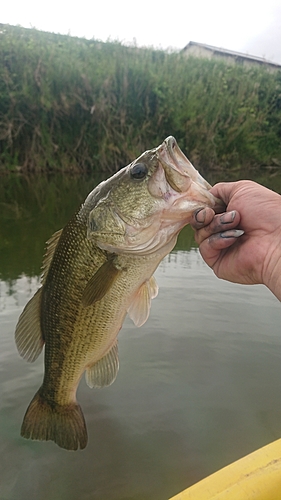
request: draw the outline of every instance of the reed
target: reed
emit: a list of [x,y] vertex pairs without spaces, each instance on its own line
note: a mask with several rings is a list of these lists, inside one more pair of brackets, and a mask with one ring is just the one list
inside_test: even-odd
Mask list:
[[180,146],[199,169],[211,170],[255,167],[265,165],[281,166],[281,71],[272,73],[261,67],[245,67],[239,64],[231,66],[222,61],[185,58],[182,54],[134,47],[126,47],[118,42],[103,43],[96,40],[86,40],[0,24],[0,170],[82,172],[103,171],[110,174],[146,150],[156,146],[168,135],[174,135]]

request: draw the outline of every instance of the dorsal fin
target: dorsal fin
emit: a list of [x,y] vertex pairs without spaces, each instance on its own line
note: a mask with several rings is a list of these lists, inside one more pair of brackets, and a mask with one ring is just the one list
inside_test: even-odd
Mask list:
[[54,233],[51,237],[46,243],[46,251],[43,259],[41,283],[44,284],[47,276],[48,272],[54,253],[59,240],[62,232],[62,229]]
[[21,356],[28,361],[31,362],[35,361],[41,352],[44,344],[44,341],[41,329],[40,320],[41,297],[42,289],[41,287],[30,300],[25,307],[19,318],[15,332],[15,340],[18,351]]

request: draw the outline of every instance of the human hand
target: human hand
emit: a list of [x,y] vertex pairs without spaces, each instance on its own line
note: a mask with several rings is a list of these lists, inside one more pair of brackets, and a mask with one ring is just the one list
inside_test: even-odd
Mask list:
[[195,237],[203,258],[218,277],[233,282],[245,284],[251,284],[264,283],[281,301],[281,196],[274,192],[252,181],[240,181],[228,183],[219,183],[211,189],[213,195],[223,200],[227,208],[227,212],[215,215],[213,210],[207,208],[194,214],[191,224],[195,231]]

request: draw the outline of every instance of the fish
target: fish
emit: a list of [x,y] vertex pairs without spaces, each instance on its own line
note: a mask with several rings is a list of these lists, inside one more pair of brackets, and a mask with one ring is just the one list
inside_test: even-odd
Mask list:
[[116,378],[119,369],[118,348],[118,335],[127,313],[137,327],[145,323],[149,315],[151,302],[158,294],[158,287],[153,274],[162,260],[174,247],[180,230],[190,222],[193,212],[206,206],[214,207],[218,201],[210,192],[210,185],[191,164],[179,147],[174,137],[170,136],[159,146],[145,152],[132,162],[98,185],[88,196],[80,208],[63,228],[55,233],[48,241],[42,267],[41,286],[25,307],[19,318],[15,332],[15,342],[20,356],[30,362],[35,361],[44,347],[44,375],[42,384],[26,410],[21,429],[21,437],[36,440],[53,440],[59,447],[69,450],[85,449],[88,439],[87,430],[83,412],[76,398],[77,388],[84,372],[87,385],[91,388],[101,388],[111,385]]

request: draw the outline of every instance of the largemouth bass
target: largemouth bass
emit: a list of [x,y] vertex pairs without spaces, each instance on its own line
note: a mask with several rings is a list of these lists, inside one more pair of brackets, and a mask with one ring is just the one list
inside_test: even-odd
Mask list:
[[84,449],[87,443],[87,432],[83,413],[76,399],[76,390],[84,371],[88,387],[102,388],[113,383],[117,375],[119,366],[117,342],[117,336],[127,313],[138,327],[148,319],[151,301],[157,294],[158,288],[153,274],[160,262],[174,247],[180,230],[189,222],[194,210],[207,206],[213,207],[217,201],[209,191],[211,186],[203,179],[184,155],[173,137],[168,137],[160,146],[144,153],[130,164],[96,187],[88,196],[80,209],[63,229],[54,234],[48,242],[43,265],[42,285],[25,307],[18,321],[15,334],[16,345],[21,356],[31,362],[37,358],[45,344],[45,370],[43,382],[26,411],[21,430],[22,437],[40,440],[52,440],[61,447],[69,450]]

